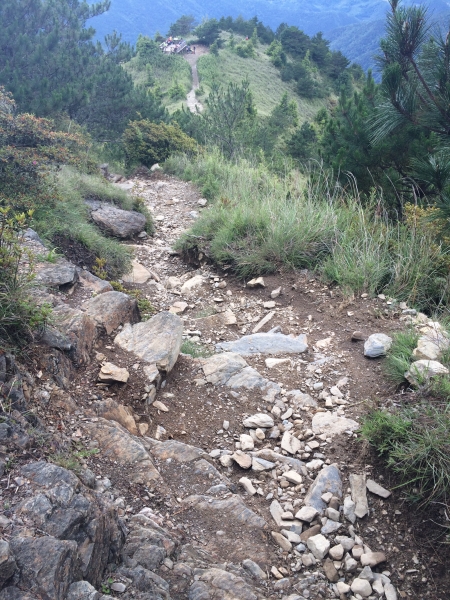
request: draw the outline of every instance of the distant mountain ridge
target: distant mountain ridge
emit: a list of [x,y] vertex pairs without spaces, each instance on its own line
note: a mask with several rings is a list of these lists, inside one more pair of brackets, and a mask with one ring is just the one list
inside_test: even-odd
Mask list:
[[[152,37],[157,31],[163,34],[167,33],[169,26],[183,14],[192,14],[199,21],[206,17],[218,19],[223,16],[236,17],[240,15],[247,19],[257,16],[259,20],[275,30],[281,22],[297,26],[310,36],[321,30],[332,43],[332,49],[342,51],[350,60],[360,63],[365,69],[373,65],[373,58],[384,30],[385,15],[389,6],[386,0],[337,0],[330,5],[329,0],[244,0],[237,4],[234,0],[175,0],[170,2],[166,0],[112,0],[111,10],[92,21],[99,39],[103,39],[104,35],[115,29],[123,35],[123,39],[134,44],[141,33]],[[427,3],[434,14],[443,14],[449,11],[450,3],[443,0],[431,0]],[[405,4],[418,4],[412,0],[406,0]]]

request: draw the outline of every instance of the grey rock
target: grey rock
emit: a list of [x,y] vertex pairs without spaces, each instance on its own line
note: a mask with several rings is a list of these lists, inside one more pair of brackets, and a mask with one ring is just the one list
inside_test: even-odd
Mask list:
[[338,522],[328,519],[324,526],[323,525],[320,532],[324,535],[330,535],[336,533],[342,526],[342,524]]
[[280,387],[276,384],[266,379],[254,369],[248,365],[244,359],[237,353],[228,352],[226,353],[213,355],[212,357],[202,360],[202,367],[206,380],[214,385],[225,385],[233,389],[237,389],[243,387],[250,390],[273,390],[276,394],[281,391]]
[[32,590],[37,594],[49,599],[62,600],[66,598],[68,589],[72,581],[80,578],[81,571],[77,553],[77,545],[76,541],[60,540],[50,537],[33,538],[29,537],[16,537],[11,539],[11,545],[18,568],[18,585]]
[[245,505],[241,497],[237,495],[233,495],[227,499],[214,498],[204,495],[194,495],[183,499],[183,505],[192,507],[202,512],[211,513],[214,515],[219,515],[228,522],[235,522],[237,526],[245,525],[246,527],[260,529],[264,528],[266,524],[265,520],[250,509]]
[[274,463],[278,462],[284,465],[288,465],[292,469],[301,474],[307,476],[308,474],[307,469],[306,471],[305,463],[297,459],[277,453],[269,448],[256,451],[249,452],[254,457],[262,458],[268,461],[274,462]]
[[347,496],[344,500],[344,504],[343,513],[347,520],[354,524],[356,520],[356,515],[355,513],[356,505],[355,503],[350,496]]
[[[32,595],[28,592],[26,592],[14,586],[9,586],[0,591],[0,600],[38,600],[37,597]],[[41,600],[41,598],[38,599]]]
[[242,562],[243,567],[255,578],[265,580],[267,577],[265,572],[260,568],[258,564],[253,561],[249,559],[247,559]]
[[38,242],[39,243],[43,246],[45,246],[44,242],[42,240],[36,231],[31,228],[27,228],[24,233],[23,236],[25,239]]
[[336,413],[326,412],[318,412],[313,416],[312,423],[312,429],[315,434],[325,434],[330,437],[341,434],[347,431],[354,431],[359,428],[359,424],[355,421],[351,419],[337,415]]
[[40,342],[52,348],[55,348],[65,352],[70,352],[73,348],[73,344],[71,340],[56,329],[52,327],[46,327],[39,339]]
[[198,579],[190,586],[188,600],[259,600],[253,589],[242,578],[221,569],[216,568],[212,568],[205,571],[199,575]]
[[97,294],[101,294],[105,292],[113,291],[113,287],[108,281],[101,279],[90,272],[84,269],[76,268],[79,276],[79,282],[86,288],[91,290]]
[[281,354],[293,353],[297,354],[306,352],[308,348],[306,339],[306,335],[302,334],[295,338],[279,333],[257,333],[248,336],[244,336],[238,340],[230,342],[224,342],[216,345],[217,351],[234,352],[243,356],[250,356],[256,354],[268,354],[272,355]]
[[147,363],[156,365],[160,371],[167,373],[171,371],[177,360],[181,348],[183,329],[183,322],[177,315],[164,311],[151,318],[150,320],[133,325],[128,325],[116,336],[114,343],[123,349],[132,352]]
[[139,319],[139,312],[136,299],[131,297],[124,293],[115,291],[111,291],[100,294],[84,303],[82,307],[86,314],[90,316],[100,328],[104,329],[108,335],[117,329],[120,325],[136,323]]
[[366,482],[366,486],[367,488],[370,492],[383,498],[388,498],[392,493],[391,491],[387,490],[380,485],[374,481],[370,479],[369,478]]
[[317,511],[321,512],[327,508],[327,505],[320,496],[328,492],[333,494],[333,496],[342,497],[342,482],[339,470],[335,465],[330,465],[323,468],[317,476],[314,482],[309,489],[304,501],[305,505],[314,507]]
[[411,363],[409,370],[405,373],[405,377],[410,384],[417,387],[432,378],[439,375],[447,375],[450,371],[438,361],[430,360],[419,360]]
[[150,441],[151,445],[150,453],[156,458],[161,461],[165,461],[169,459],[173,459],[180,463],[190,462],[207,456],[207,453],[203,450],[194,446],[183,443],[176,440],[168,440],[164,442],[161,442],[147,438]]
[[324,559],[328,552],[330,548],[330,542],[321,534],[317,534],[317,535],[309,537],[307,541],[307,545],[313,554],[316,559],[320,560]]
[[71,584],[67,596],[67,600],[98,600],[100,594],[89,582],[85,581],[78,581]]
[[8,542],[4,540],[0,540],[0,589],[11,578],[14,573],[16,569],[16,563],[13,557],[10,552],[10,547]]
[[162,593],[163,597],[167,597],[167,593],[169,590],[169,583],[161,577],[155,573],[146,569],[140,565],[131,569],[123,568],[120,569],[120,574],[132,580],[134,586],[140,591],[144,592],[150,589],[156,588],[157,593]]
[[352,499],[356,505],[355,510],[355,514],[358,518],[362,518],[368,514],[369,510],[366,491],[366,476],[363,474],[360,475],[356,474],[351,474],[349,477]]
[[250,428],[270,428],[274,426],[273,418],[269,415],[263,413],[259,413],[247,418],[243,421],[243,426]]
[[82,311],[62,304],[53,308],[53,317],[55,326],[65,339],[70,341],[71,346],[70,353],[70,358],[78,365],[83,365],[90,364],[92,349],[97,336],[97,332],[94,320]]
[[99,208],[92,210],[91,215],[94,222],[103,230],[113,236],[124,239],[132,237],[138,234],[144,230],[146,225],[146,219],[144,215],[135,211],[127,211],[120,209],[108,204],[102,203]]
[[396,590],[394,586],[390,583],[386,583],[384,586],[384,591],[386,598],[386,600],[397,600],[398,598]]
[[376,333],[371,335],[370,335],[364,344],[364,356],[371,358],[374,358],[386,355],[392,344],[392,338],[384,334],[380,333]]
[[59,287],[67,285],[72,285],[78,281],[78,274],[76,266],[63,258],[59,258],[56,263],[44,262],[46,263],[38,263],[35,268],[36,276],[35,274],[36,281],[44,284],[50,287]]
[[317,407],[318,405],[317,401],[308,394],[303,393],[299,390],[294,390],[287,392],[286,397],[291,398],[291,404],[295,410],[299,409],[299,408],[308,406],[313,407]]

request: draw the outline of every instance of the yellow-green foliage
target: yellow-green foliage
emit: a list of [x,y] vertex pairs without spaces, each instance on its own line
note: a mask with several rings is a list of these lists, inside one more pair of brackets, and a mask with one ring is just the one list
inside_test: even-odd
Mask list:
[[127,163],[131,165],[140,163],[145,166],[149,167],[156,163],[165,160],[174,152],[197,152],[197,145],[196,141],[186,135],[176,123],[173,125],[168,125],[164,123],[156,124],[144,119],[139,121],[134,121],[130,123],[123,136],[125,150]]

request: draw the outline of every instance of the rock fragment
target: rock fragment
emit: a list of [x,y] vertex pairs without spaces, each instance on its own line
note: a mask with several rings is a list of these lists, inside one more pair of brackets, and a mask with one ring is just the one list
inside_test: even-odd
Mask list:
[[376,333],[369,336],[364,345],[364,356],[371,358],[374,358],[386,355],[392,344],[392,338],[384,334],[380,333]]
[[366,491],[366,479],[365,475],[351,474],[349,479],[351,490],[352,499],[355,503],[355,514],[358,518],[362,518],[368,514],[369,510]]
[[366,482],[366,486],[367,488],[370,492],[383,498],[388,498],[392,493],[391,491],[387,490],[380,485],[374,481],[370,479],[369,478]]

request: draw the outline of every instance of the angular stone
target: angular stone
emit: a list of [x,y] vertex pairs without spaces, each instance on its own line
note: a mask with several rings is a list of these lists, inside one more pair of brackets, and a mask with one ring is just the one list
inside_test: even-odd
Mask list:
[[252,466],[252,457],[249,455],[239,450],[237,450],[231,457],[241,468],[248,469]]
[[105,203],[102,203],[90,213],[94,222],[104,231],[113,236],[124,239],[132,237],[142,232],[146,225],[146,219],[144,215],[135,211],[127,211]]
[[284,364],[291,363],[291,359],[287,358],[282,358],[278,359],[274,358],[269,358],[265,359],[265,364],[267,368],[273,368]]
[[266,573],[260,568],[258,564],[253,561],[249,559],[247,559],[242,562],[243,567],[254,577],[254,578],[263,580],[267,579]]
[[151,364],[155,364],[159,370],[165,373],[170,372],[175,364],[179,354],[182,342],[183,327],[183,323],[179,317],[168,312],[161,312],[147,321],[124,327],[123,331],[116,336],[114,343],[123,349],[133,353],[146,362]]
[[312,429],[315,434],[325,434],[330,437],[333,437],[347,431],[354,431],[359,428],[359,424],[354,420],[344,417],[339,417],[336,413],[326,412],[320,412],[315,414],[312,420]]
[[13,556],[11,555],[9,543],[4,540],[0,540],[0,588],[11,578],[15,571],[17,566]]
[[253,438],[249,435],[245,434],[241,434],[239,440],[240,440],[241,448],[242,451],[251,450],[254,448],[254,443]]
[[239,478],[239,482],[248,494],[252,496],[256,494],[256,490],[250,480],[246,477]]
[[292,470],[286,472],[284,472],[283,475],[284,478],[291,483],[298,485],[302,483],[303,479],[296,471]]
[[355,503],[356,507],[355,510],[355,514],[358,518],[362,518],[368,514],[369,510],[366,491],[366,476],[363,474],[360,475],[356,474],[350,474],[349,479],[351,489],[352,499]]
[[286,552],[290,552],[292,548],[292,544],[281,534],[277,532],[272,531],[271,533],[272,537],[276,543],[280,546],[282,550]]
[[136,438],[131,436],[126,429],[117,423],[100,418],[95,422],[83,422],[82,427],[90,438],[96,440],[99,448],[105,457],[116,461],[127,468],[130,482],[148,484],[160,478],[159,472],[154,466],[150,456],[140,441]]
[[413,356],[417,361],[422,359],[427,360],[438,360],[442,353],[441,348],[436,344],[426,338],[419,338],[417,345],[413,352]]
[[440,375],[445,375],[449,374],[449,370],[439,362],[432,360],[419,360],[411,363],[409,370],[405,373],[405,377],[411,385],[417,386],[433,377]]
[[317,407],[318,405],[317,401],[310,396],[309,394],[303,393],[299,390],[294,390],[287,392],[286,397],[291,398],[290,402],[294,409],[294,410],[298,410],[300,408],[309,406],[310,407]]
[[99,416],[107,420],[115,421],[124,427],[133,435],[137,435],[137,429],[135,420],[133,416],[132,411],[129,407],[117,403],[111,398],[94,402],[87,413],[92,415]]
[[344,582],[342,581],[340,581],[336,584],[339,594],[347,594],[350,590],[350,586]]
[[267,380],[254,369],[248,365],[244,359],[238,354],[229,352],[231,353],[216,354],[207,359],[202,360],[201,363],[206,380],[214,385],[225,385],[233,389],[237,389],[241,387],[251,390],[273,390],[276,394],[281,391],[278,385]]
[[67,600],[97,600],[100,598],[100,594],[89,582],[85,581],[78,581],[71,584],[68,591]]
[[139,284],[143,284],[147,282],[152,276],[151,272],[138,262],[134,259],[132,262],[132,268],[130,272],[122,276],[122,280],[127,283]]
[[180,301],[178,302],[174,302],[174,304],[169,308],[169,312],[173,313],[174,314],[181,314],[188,308],[188,304],[185,302]]
[[95,321],[97,325],[105,329],[108,335],[117,329],[120,325],[136,323],[139,319],[139,313],[136,299],[132,298],[123,292],[111,291],[99,295],[87,301],[82,305],[82,309]]
[[344,549],[342,545],[338,544],[329,549],[329,553],[330,557],[335,561],[339,561],[343,558],[344,554]]
[[127,369],[118,367],[112,363],[106,362],[102,366],[98,376],[98,381],[105,383],[109,383],[118,382],[124,383],[128,382],[129,377],[129,373]]
[[77,282],[79,278],[77,269],[75,265],[63,258],[59,258],[56,263],[47,262],[37,263],[35,267],[35,280],[50,287],[57,287],[69,285],[72,285]]
[[273,500],[270,506],[269,510],[274,520],[278,527],[284,527],[289,529],[293,525],[302,527],[300,521],[294,521],[290,519],[284,519],[283,516],[285,513],[278,500]]
[[190,586],[189,593],[189,600],[206,600],[212,598],[219,600],[258,600],[258,596],[254,592],[252,588],[241,577],[220,569],[214,568],[202,571],[197,580]]
[[91,290],[97,294],[113,291],[113,288],[109,282],[98,277],[94,275],[88,271],[84,269],[78,269],[79,278],[79,282],[86,288]]
[[355,503],[350,496],[347,496],[344,500],[344,504],[343,513],[347,520],[354,524],[356,520],[355,509],[356,509],[356,505]]
[[189,279],[182,285],[181,290],[181,294],[184,295],[188,295],[190,294],[203,285],[204,281],[204,279],[201,275],[197,275]]
[[304,506],[296,513],[295,517],[300,520],[309,523],[315,519],[315,518],[319,513],[314,507],[310,506]]
[[80,310],[62,304],[55,307],[52,314],[57,328],[70,342],[71,347],[70,352],[70,358],[78,365],[82,365],[89,364],[94,342],[97,336],[96,323],[91,317]]
[[388,498],[392,493],[391,491],[387,490],[380,485],[374,481],[370,479],[369,478],[366,482],[366,486],[368,490],[372,493],[377,495],[383,498]]
[[219,343],[215,346],[218,351],[235,352],[242,356],[250,356],[256,354],[268,354],[272,355],[289,353],[293,353],[297,354],[306,352],[308,348],[306,335],[302,334],[295,338],[279,333],[256,333],[251,335],[245,336],[236,341]]
[[386,583],[385,585],[384,583],[384,591],[386,598],[386,600],[398,600],[398,598],[396,590],[394,586],[390,583]]
[[324,559],[328,552],[330,548],[330,543],[325,536],[319,534],[308,538],[307,545],[313,554],[316,559],[320,560]]
[[323,562],[322,566],[325,574],[327,578],[330,582],[335,583],[339,580],[339,574],[334,565],[332,560],[328,558]]
[[243,423],[244,427],[251,428],[270,428],[274,426],[274,422],[272,417],[264,413],[258,413],[244,419]]
[[363,567],[367,566],[374,567],[381,563],[386,562],[386,555],[382,552],[368,552],[370,553],[365,553],[361,555],[360,560]]
[[169,459],[173,459],[180,463],[185,463],[194,461],[200,459],[205,458],[207,455],[205,451],[197,447],[174,440],[169,440],[162,442],[150,440],[152,445],[150,451],[151,454],[160,461],[164,462]]
[[324,467],[317,476],[314,482],[310,487],[308,492],[304,500],[305,505],[311,506],[320,512],[327,508],[327,504],[322,500],[322,495],[328,492],[334,496],[341,497],[342,495],[342,483],[339,470],[335,465],[330,465]]
[[328,536],[335,533],[342,527],[342,523],[334,521],[330,519],[328,519],[326,523],[322,526],[321,531],[322,534]]
[[392,338],[384,334],[380,333],[376,333],[369,336],[369,337],[364,344],[364,356],[374,358],[385,355],[390,348],[392,344]]
[[273,462],[278,462],[287,465],[292,469],[296,471],[300,474],[307,475],[307,471],[303,462],[297,459],[287,456],[275,452],[269,448],[251,452],[253,457],[254,456]]
[[253,279],[248,282],[247,283],[247,287],[251,289],[256,288],[263,288],[265,287],[265,283],[263,277],[259,277]]
[[256,472],[260,472],[264,471],[271,470],[275,467],[275,463],[268,461],[258,457],[253,456],[252,459],[252,470]]
[[363,598],[369,597],[372,593],[372,588],[370,584],[367,580],[356,578],[351,585],[351,589],[355,594],[359,594]]
[[289,431],[285,431],[282,438],[281,444],[281,448],[291,454],[296,454],[301,448],[301,444],[300,440],[289,433]]

